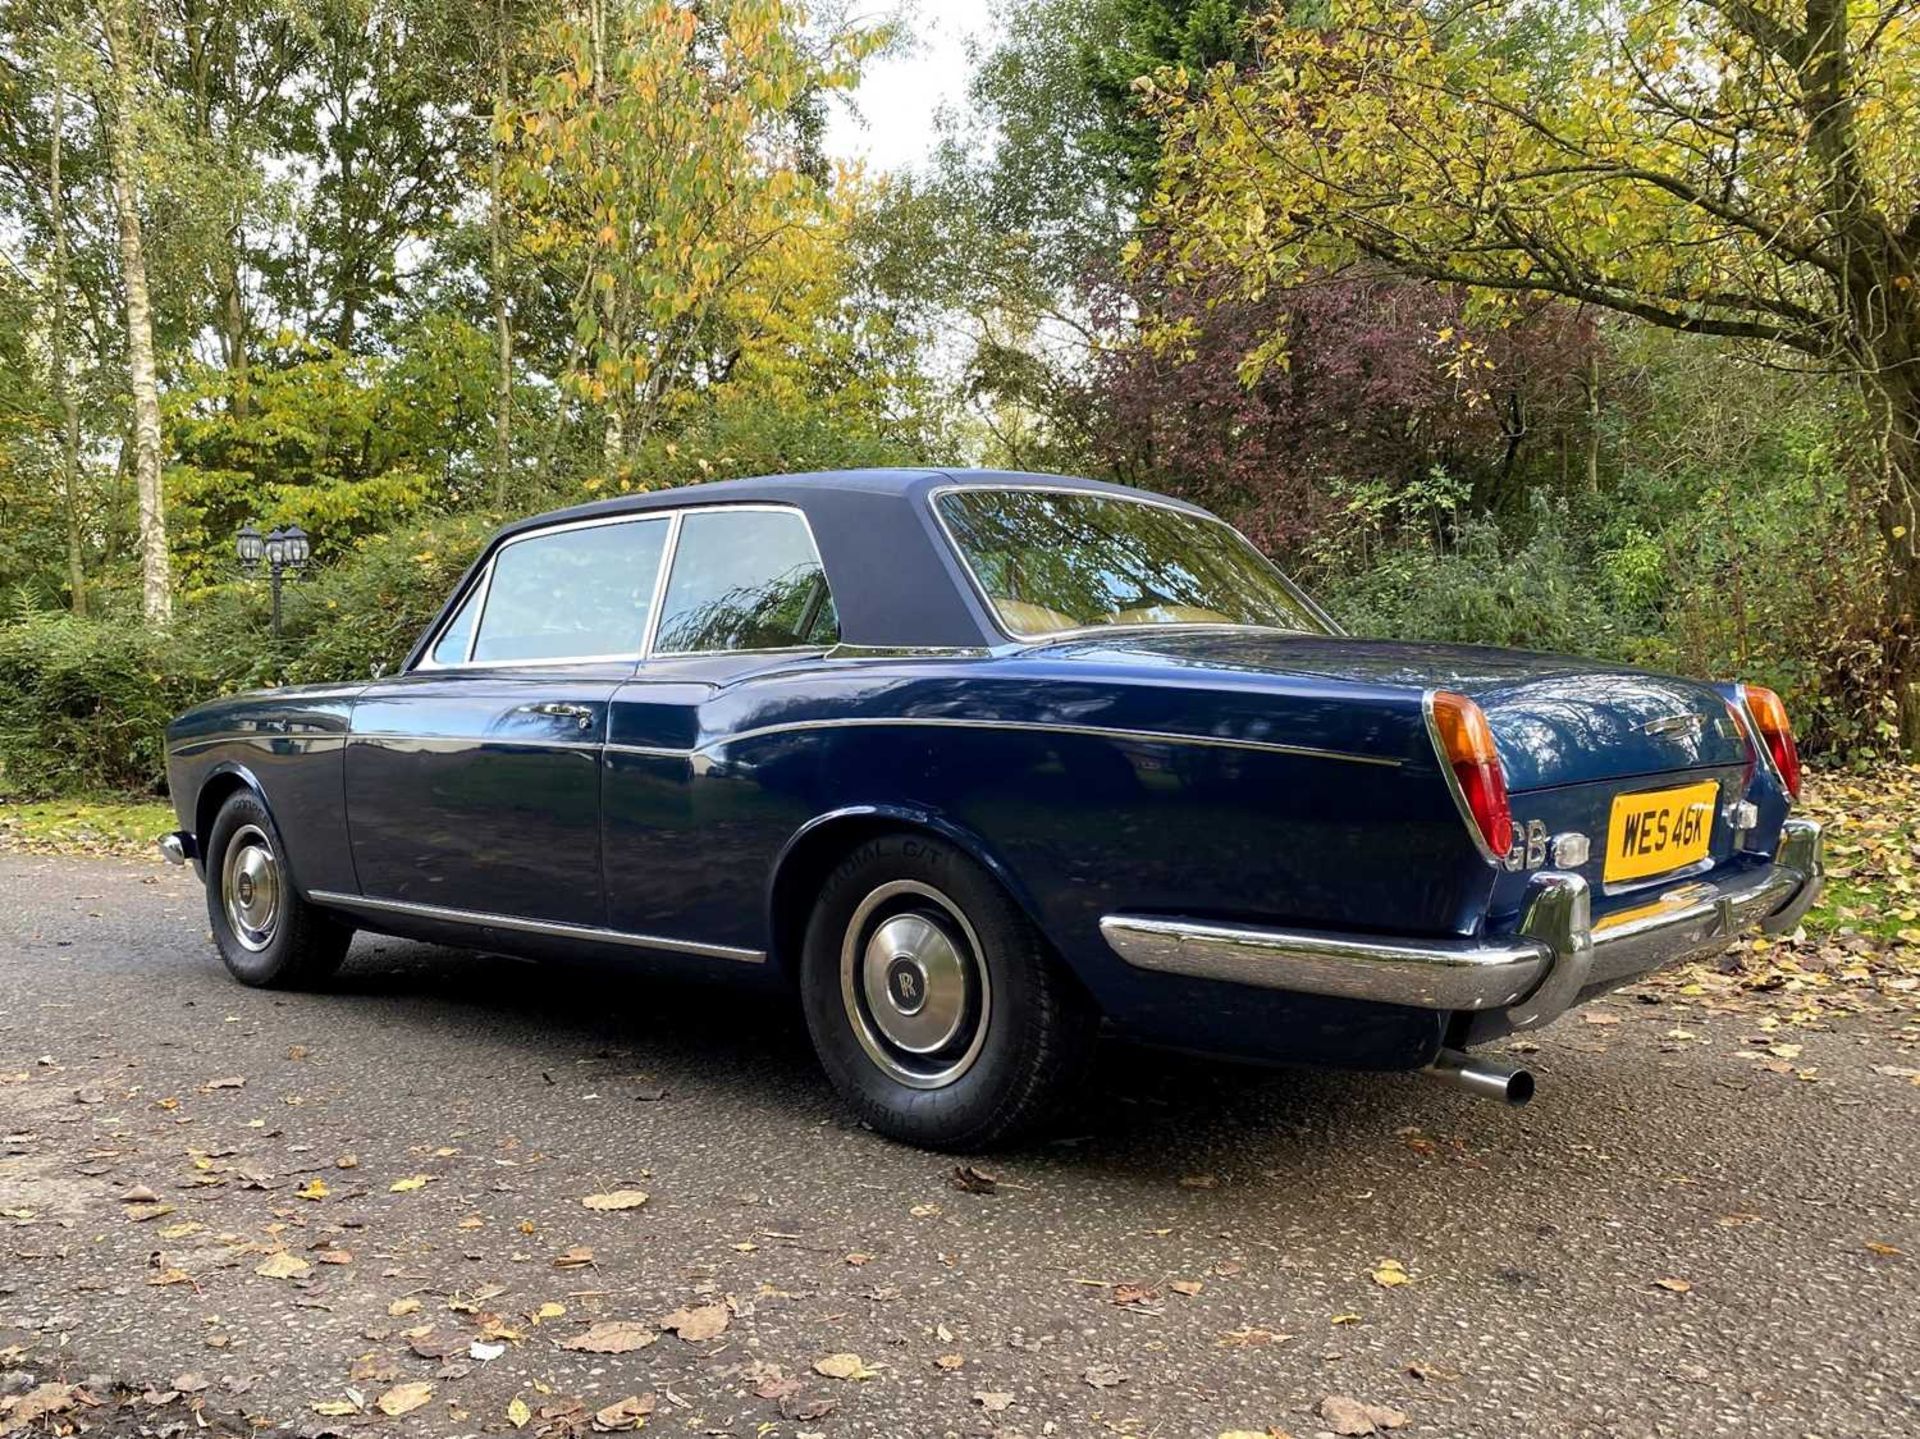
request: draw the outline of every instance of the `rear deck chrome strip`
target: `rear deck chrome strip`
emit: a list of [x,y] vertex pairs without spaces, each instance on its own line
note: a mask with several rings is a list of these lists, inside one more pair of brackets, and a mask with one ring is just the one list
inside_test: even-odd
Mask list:
[[387,913],[483,927],[493,927],[526,933],[686,954],[752,964],[764,963],[767,957],[764,951],[620,931],[607,928],[394,900],[381,899],[313,889],[307,896],[314,904],[379,913]]

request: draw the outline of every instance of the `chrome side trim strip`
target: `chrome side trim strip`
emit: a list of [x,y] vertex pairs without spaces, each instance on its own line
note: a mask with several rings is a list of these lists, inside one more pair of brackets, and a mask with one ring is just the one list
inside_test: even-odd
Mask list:
[[687,748],[620,743],[608,743],[603,747],[607,753],[647,757],[691,760],[699,751]]
[[1386,767],[1399,767],[1403,762],[1400,758],[1233,737],[1060,723],[930,716],[874,717],[839,717],[774,724],[746,729],[702,743],[693,753],[704,753],[746,740],[806,730],[866,727],[918,727],[972,729],[1080,735],[1140,743],[1179,744],[1257,751],[1336,760]]
[[1514,1003],[1540,983],[1551,961],[1548,946],[1531,940],[1395,940],[1308,930],[1272,929],[1122,914],[1105,916],[1099,923],[1103,937],[1124,960],[1138,968],[1285,990],[1443,1010],[1481,1010]]
[[603,748],[598,741],[579,741],[494,735],[457,736],[378,732],[356,732],[347,737],[352,744],[399,744],[425,748],[460,750],[491,746],[596,752]]
[[764,963],[767,957],[763,951],[612,930],[606,928],[409,902],[374,898],[313,889],[306,897],[317,904],[511,930],[553,937],[576,939],[756,964]]
[[334,732],[311,734],[258,731],[235,731],[199,737],[170,744],[166,751],[169,757],[182,756],[221,744],[232,743],[245,743],[261,746],[292,741],[314,749],[322,749],[344,743],[349,736],[343,732]]

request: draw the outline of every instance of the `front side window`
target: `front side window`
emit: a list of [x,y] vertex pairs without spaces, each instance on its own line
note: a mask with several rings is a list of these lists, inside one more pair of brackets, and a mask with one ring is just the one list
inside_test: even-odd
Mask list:
[[673,653],[825,647],[838,643],[838,622],[825,576],[805,522],[797,512],[719,509],[688,514],[683,520],[654,647],[655,653]]
[[494,560],[471,657],[478,663],[637,656],[643,643],[669,522],[661,518],[577,527],[535,534],[502,547]]
[[443,630],[430,655],[433,664],[443,666],[463,663],[466,659],[481,588],[477,583],[462,604],[454,617]]
[[1219,521],[1173,508],[1086,491],[969,488],[945,493],[935,503],[962,556],[1009,634],[1025,638],[1096,627],[1192,624],[1252,625],[1323,634],[1326,627],[1276,570],[1236,532]]

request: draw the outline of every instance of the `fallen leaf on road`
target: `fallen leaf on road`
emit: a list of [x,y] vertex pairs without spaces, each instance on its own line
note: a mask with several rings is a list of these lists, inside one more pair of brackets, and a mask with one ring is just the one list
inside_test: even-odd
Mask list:
[[1185,1188],[1210,1190],[1216,1188],[1218,1184],[1217,1178],[1210,1174],[1195,1174],[1181,1177],[1178,1181],[1179,1186]]
[[506,1409],[506,1419],[516,1429],[524,1427],[532,1418],[529,1406],[521,1399],[517,1397],[510,1401]]
[[1081,1376],[1084,1382],[1093,1387],[1101,1389],[1115,1387],[1126,1381],[1127,1375],[1117,1367],[1106,1365],[1094,1365],[1084,1370]]
[[19,1396],[8,1413],[3,1433],[13,1433],[48,1415],[67,1411],[75,1407],[78,1387],[56,1382],[43,1383]]
[[174,1206],[162,1203],[134,1204],[126,1206],[123,1211],[128,1219],[135,1222],[145,1222],[174,1212]]
[[238,1089],[244,1087],[246,1081],[244,1077],[238,1076],[230,1076],[208,1080],[202,1088],[208,1091],[230,1089]]
[[312,1401],[309,1407],[316,1413],[326,1417],[344,1417],[362,1413],[361,1406],[349,1400]]
[[1693,1286],[1686,1279],[1671,1277],[1663,1277],[1653,1281],[1654,1286],[1676,1293],[1685,1293],[1690,1292]]
[[1129,1306],[1149,1303],[1160,1298],[1156,1290],[1144,1286],[1129,1284],[1120,1284],[1115,1286],[1111,1293],[1110,1302],[1118,1306]]
[[986,1411],[990,1413],[1003,1412],[1013,1404],[1015,1396],[1010,1392],[978,1391],[971,1396]]
[[1237,1329],[1222,1333],[1215,1341],[1218,1348],[1249,1348],[1287,1342],[1294,1336],[1259,1327],[1244,1326]]
[[596,1430],[608,1432],[641,1428],[645,1419],[656,1407],[656,1396],[649,1393],[629,1397],[596,1411],[593,1417],[593,1426]]
[[816,1372],[826,1377],[847,1381],[859,1381],[876,1377],[878,1372],[868,1367],[857,1353],[836,1353],[817,1359],[812,1366]]
[[[1601,1026],[1616,1025],[1620,1023],[1619,1016],[1604,1011],[1588,1010],[1583,1013],[1583,1019],[1587,1024]],[[1357,1432],[1372,1432],[1371,1430]]]
[[506,1352],[506,1343],[491,1343],[475,1340],[468,1347],[468,1357],[476,1361],[487,1362],[498,1358]]
[[1169,1287],[1174,1292],[1189,1297],[1197,1296],[1204,1288],[1204,1281],[1175,1280],[1170,1283]]
[[1411,1283],[1413,1279],[1406,1271],[1401,1261],[1390,1258],[1382,1258],[1371,1274],[1373,1281],[1380,1286],[1389,1288],[1401,1286]]
[[965,1359],[963,1355],[956,1353],[938,1355],[933,1362],[935,1367],[945,1370],[957,1370],[965,1365]]
[[1865,1241],[1864,1247],[1874,1254],[1886,1257],[1898,1257],[1903,1255],[1904,1251],[1893,1245],[1877,1241]]
[[925,1203],[912,1206],[909,1212],[912,1217],[919,1218],[925,1218],[937,1216],[941,1213],[941,1207],[935,1203]]
[[593,1264],[593,1252],[589,1247],[577,1246],[557,1254],[553,1261],[554,1267],[563,1269],[583,1267]]
[[422,1174],[417,1174],[412,1176],[395,1181],[390,1185],[389,1190],[396,1193],[417,1191],[433,1180],[433,1176]]
[[1385,1430],[1401,1428],[1408,1423],[1408,1417],[1399,1410],[1367,1404],[1348,1397],[1330,1395],[1323,1399],[1318,1411],[1334,1433],[1344,1436],[1366,1436]]
[[952,1187],[963,1192],[990,1195],[997,1192],[998,1180],[996,1176],[980,1170],[971,1165],[954,1167],[949,1180]]
[[392,1317],[399,1317],[418,1312],[422,1306],[422,1301],[416,1297],[409,1296],[393,1301],[388,1306],[388,1314]]
[[301,1187],[295,1191],[295,1197],[304,1200],[317,1201],[326,1198],[330,1192],[328,1186],[319,1177],[314,1177]]
[[674,1331],[683,1341],[696,1342],[716,1337],[728,1327],[730,1316],[726,1304],[717,1303],[691,1307],[682,1307],[663,1317],[659,1322],[660,1327]]
[[307,1261],[286,1251],[279,1251],[270,1255],[254,1269],[254,1274],[265,1277],[279,1279],[288,1279],[306,1274],[311,1269]]
[[649,1196],[646,1192],[635,1190],[617,1190],[612,1192],[589,1195],[580,1200],[583,1206],[596,1211],[615,1211],[639,1208],[648,1202]]
[[434,1391],[433,1383],[425,1381],[417,1381],[397,1385],[387,1390],[378,1397],[375,1404],[384,1414],[396,1417],[414,1411],[431,1401]]
[[643,1348],[657,1341],[658,1335],[654,1328],[638,1321],[624,1320],[608,1320],[595,1323],[589,1329],[558,1343],[561,1349],[587,1353],[620,1354]]
[[160,1239],[175,1240],[187,1237],[202,1230],[205,1226],[196,1221],[187,1220],[163,1227],[158,1232]]
[[152,1203],[157,1201],[158,1197],[156,1193],[146,1186],[140,1185],[135,1185],[121,1192],[118,1197],[122,1202],[132,1204]]
[[850,1252],[845,1257],[845,1264],[854,1267],[862,1267],[871,1261],[872,1256],[862,1252]]

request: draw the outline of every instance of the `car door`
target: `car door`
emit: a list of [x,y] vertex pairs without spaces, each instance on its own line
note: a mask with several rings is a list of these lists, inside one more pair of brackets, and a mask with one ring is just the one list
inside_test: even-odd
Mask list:
[[607,923],[601,862],[601,760],[612,696],[637,662],[657,595],[670,521],[664,517],[627,516],[534,530],[503,543],[420,664],[406,674],[370,687],[355,706],[345,766],[346,805],[355,867],[363,896],[390,904],[595,926]]
[[717,506],[683,511],[652,647],[634,677],[613,696],[605,773],[604,846],[610,922],[617,930],[673,938],[679,948],[712,949],[745,958],[765,948],[764,901],[769,867],[780,846],[808,817],[806,797],[732,768],[721,774],[688,750],[700,742],[701,709],[718,695],[754,684],[757,676],[791,672],[839,641],[831,592],[806,521],[798,510],[781,506]]

